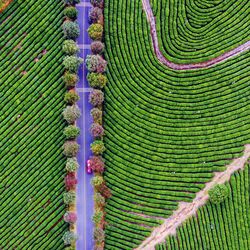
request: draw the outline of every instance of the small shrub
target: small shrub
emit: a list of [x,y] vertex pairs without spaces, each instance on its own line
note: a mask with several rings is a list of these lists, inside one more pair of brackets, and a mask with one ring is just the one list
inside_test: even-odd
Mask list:
[[78,94],[73,90],[71,90],[67,92],[64,97],[64,101],[68,104],[72,104],[71,105],[76,103],[80,98]]
[[103,19],[103,10],[101,8],[97,7],[94,7],[90,9],[89,14],[89,19],[90,23],[97,23]]
[[63,195],[63,200],[65,204],[71,204],[75,203],[76,199],[76,192],[74,191],[68,191],[70,192],[65,192]]
[[63,239],[65,245],[70,245],[74,243],[77,238],[76,234],[70,231],[66,231],[68,232],[64,232],[66,233],[64,234],[62,239]]
[[94,176],[91,181],[92,186],[95,188],[99,186],[104,183],[104,180],[102,176]]
[[74,172],[69,172],[65,177],[65,183],[66,189],[67,191],[72,190],[74,190],[76,186],[77,182],[76,176]]
[[63,146],[63,154],[67,157],[75,157],[77,154],[79,150],[79,144],[77,142],[73,141],[66,141]]
[[64,109],[63,114],[64,119],[70,124],[72,124],[79,118],[81,113],[79,107],[76,105],[72,105],[74,106],[68,106]]
[[91,4],[96,7],[103,8],[104,6],[104,1],[102,0],[91,0]]
[[218,184],[215,186],[211,189],[210,189],[208,193],[209,193],[210,201],[215,204],[218,204],[224,201],[229,195],[229,191],[226,185],[222,184]]
[[64,35],[66,39],[71,39],[75,40],[80,34],[80,30],[79,25],[75,22],[69,21],[65,21],[63,24],[63,29]]
[[73,125],[69,125],[69,126],[65,128],[63,132],[67,140],[68,139],[74,139],[79,136],[80,132],[80,129],[77,127]]
[[94,54],[102,54],[104,51],[104,44],[102,42],[98,41],[95,41],[91,43],[91,52]]
[[66,70],[70,71],[72,73],[77,73],[79,66],[82,64],[83,60],[82,58],[74,56],[65,56],[63,60],[63,64]]
[[95,228],[94,231],[94,239],[98,245],[99,244],[100,244],[104,241],[105,237],[105,233],[103,229],[99,228]]
[[98,207],[104,207],[105,205],[105,199],[100,193],[96,192],[95,191],[94,197],[94,201]]
[[101,124],[102,120],[102,111],[98,108],[95,108],[91,109],[91,115],[93,119],[94,123],[97,123]]
[[78,12],[76,8],[72,6],[68,6],[70,7],[66,7],[64,10],[64,15],[69,18],[73,20],[75,20],[77,18]]
[[93,156],[89,159],[90,163],[90,166],[93,171],[97,173],[103,173],[104,171],[105,166],[103,158],[100,156]]
[[100,224],[103,219],[104,215],[103,211],[99,210],[101,209],[96,209],[93,216],[92,215],[92,220],[96,226],[97,225]]
[[112,195],[110,190],[106,185],[104,181],[102,184],[96,187],[98,192],[106,199],[110,198]]
[[97,123],[93,123],[91,126],[90,131],[93,137],[96,138],[100,138],[104,136],[104,129],[101,125]]
[[102,91],[100,90],[94,90],[96,89],[92,90],[90,94],[89,95],[89,102],[94,106],[98,106],[102,104],[104,100],[104,95]]
[[73,73],[67,72],[65,72],[63,78],[63,79],[65,83],[66,87],[75,87],[77,82],[79,81],[78,75]]
[[104,145],[103,141],[99,140],[95,140],[92,144],[91,142],[91,150],[94,155],[99,155],[103,154],[103,153],[105,150],[106,149]]
[[66,212],[64,215],[64,221],[68,223],[75,223],[77,220],[77,216],[75,212]]
[[95,88],[100,88],[100,89],[104,87],[105,87],[105,86],[107,82],[107,77],[104,75],[100,73],[89,73],[87,76],[87,77],[90,87]]
[[87,55],[86,60],[86,66],[89,72],[102,73],[104,73],[106,70],[107,66],[107,62],[99,55]]
[[64,53],[68,54],[69,55],[74,55],[78,53],[79,52],[79,48],[76,43],[75,41],[71,40],[65,40],[63,43],[62,49]]
[[66,170],[69,172],[74,172],[78,170],[79,166],[78,161],[77,163],[77,158],[73,157],[74,158],[67,158],[66,166]]
[[88,31],[87,29],[89,37],[93,40],[100,40],[101,42],[103,35],[103,27],[102,25],[98,23],[93,23],[95,24],[91,24],[88,29]]

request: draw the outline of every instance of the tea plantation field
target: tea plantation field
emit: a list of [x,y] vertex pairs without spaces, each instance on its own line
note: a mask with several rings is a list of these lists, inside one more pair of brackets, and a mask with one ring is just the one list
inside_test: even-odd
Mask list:
[[[108,62],[108,83],[105,89],[105,112],[104,119],[106,151],[104,155],[106,167],[105,178],[113,195],[108,201],[106,208],[106,232],[105,249],[132,249],[138,246],[162,220],[169,217],[177,207],[179,202],[191,202],[195,196],[213,176],[215,172],[223,171],[228,163],[242,154],[244,145],[250,142],[250,119],[249,50],[212,67],[198,70],[171,70],[159,62],[153,50],[149,26],[142,5],[142,1],[116,0],[105,1],[105,40],[106,48],[105,57]],[[190,63],[206,61],[242,44],[250,39],[249,26],[249,1],[182,1],[150,0],[155,15],[160,49],[166,58],[176,63]],[[243,218],[247,218],[245,204],[249,203],[248,196],[240,196],[239,192],[247,192],[249,186],[247,172],[243,172],[242,177],[236,177],[230,201],[217,210],[209,205],[198,212],[199,220],[211,219],[216,231],[207,233],[206,229],[194,222],[194,227],[199,227],[200,231],[190,231],[190,222],[178,232],[180,246],[169,248],[169,244],[176,244],[175,238],[158,249],[223,249],[218,241],[228,235],[228,227],[219,216],[228,217],[228,223],[236,223],[238,217],[232,218],[233,214],[242,213]],[[241,223],[243,233],[231,238],[227,249],[248,249],[250,243],[245,241],[245,232],[249,233],[249,224]],[[202,248],[199,243],[193,242],[199,236],[209,248]],[[218,242],[212,244],[206,241]],[[234,199],[235,191],[238,196]]]
[[57,0],[53,1],[32,0],[28,1],[13,1],[4,12],[0,14],[0,130],[1,138],[0,149],[0,249],[6,250],[21,249],[37,249],[41,250],[50,249],[64,249],[62,236],[67,227],[62,217],[65,210],[62,199],[62,193],[65,189],[63,175],[64,175],[65,161],[61,148],[64,141],[63,130],[65,125],[61,115],[64,104],[63,98],[65,90],[61,78],[63,71],[61,46],[63,39],[63,34],[61,28],[63,17],[62,13],[64,6],[63,1]]

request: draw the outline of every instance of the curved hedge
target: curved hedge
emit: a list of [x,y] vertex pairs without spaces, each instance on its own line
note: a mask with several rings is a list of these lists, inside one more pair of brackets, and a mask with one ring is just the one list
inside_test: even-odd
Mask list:
[[[105,88],[105,107],[104,112],[105,144],[106,150],[104,154],[106,171],[105,179],[112,192],[112,196],[108,201],[106,208],[107,218],[105,249],[134,249],[150,233],[153,227],[159,224],[162,217],[167,218],[177,207],[179,201],[191,201],[196,193],[210,180],[214,172],[224,170],[226,165],[234,158],[239,157],[243,149],[243,145],[250,142],[250,114],[249,103],[250,87],[248,83],[249,75],[249,51],[216,66],[207,69],[188,71],[177,71],[171,70],[159,63],[153,51],[149,28],[141,1],[115,0],[105,1],[104,15],[105,19],[105,58],[109,63],[107,69],[108,84]],[[163,30],[167,23],[176,24],[172,16],[169,21],[163,17],[160,24]],[[245,29],[246,33],[239,32],[239,37],[243,41],[249,32]],[[188,57],[183,54],[190,62],[198,60],[198,56]],[[170,1],[158,1],[153,1],[154,10],[158,2],[165,4]],[[217,53],[223,53],[223,48],[218,46]],[[210,45],[208,40],[204,38],[204,44]],[[178,62],[178,57],[174,54],[174,60]],[[157,15],[161,8],[160,4],[157,10]],[[179,30],[179,26],[170,32]],[[177,5],[177,1],[170,2]],[[201,58],[205,60],[206,54]]]

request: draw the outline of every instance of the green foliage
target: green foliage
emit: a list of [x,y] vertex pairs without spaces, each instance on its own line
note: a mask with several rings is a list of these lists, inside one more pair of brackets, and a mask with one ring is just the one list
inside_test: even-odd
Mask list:
[[71,39],[75,40],[80,34],[80,29],[78,23],[70,21],[65,21],[63,24],[63,29],[64,35],[66,39]]
[[95,88],[101,88],[101,89],[105,87],[107,83],[107,77],[104,75],[100,73],[89,73],[87,76],[87,77],[90,87]]
[[[95,204],[99,207],[104,207],[106,203],[105,204],[105,199],[100,193],[96,192],[95,192],[94,196],[94,200]],[[93,185],[95,185],[94,183]]]
[[68,139],[74,139],[78,137],[80,133],[80,129],[74,125],[69,125],[69,126],[65,128],[63,132],[67,140]]
[[64,99],[67,104],[71,104],[71,105],[76,103],[80,98],[78,94],[74,91],[69,91],[65,94]]
[[99,140],[95,140],[92,144],[91,142],[91,150],[94,155],[99,155],[103,154],[103,153],[105,150],[106,149],[104,145],[103,141]]
[[71,158],[67,158],[66,166],[66,170],[69,172],[74,172],[78,170],[79,166],[78,161],[77,163],[77,158],[75,157]]
[[103,26],[101,24],[95,23],[91,25],[90,25],[87,31],[88,31],[89,37],[93,40],[102,40],[103,34]]
[[76,76],[78,75],[73,73],[67,72],[66,71],[63,77],[63,79],[65,83],[66,87],[74,87],[79,80],[78,76]]
[[69,18],[73,20],[75,20],[77,18],[78,12],[76,8],[72,6],[68,6],[70,7],[66,7],[64,10],[64,15]]
[[101,110],[98,108],[94,108],[92,109],[91,110],[91,115],[93,119],[94,123],[97,123],[101,124],[102,122],[102,112],[103,114],[102,110]]
[[105,238],[105,233],[103,229],[99,228],[95,228],[94,231],[94,238],[97,244],[99,244],[103,242]]
[[66,70],[70,71],[72,73],[77,73],[79,66],[82,64],[83,60],[82,58],[75,56],[65,56],[63,60],[63,64]]
[[209,197],[211,202],[215,204],[218,204],[224,201],[229,195],[229,191],[227,186],[223,184],[218,184],[215,186],[211,189],[210,189],[208,193],[209,193]]
[[63,46],[62,48],[64,53],[68,54],[69,55],[74,55],[78,53],[80,51],[79,48],[74,40],[66,40],[63,42]]
[[98,175],[96,176],[94,176],[91,181],[91,183],[93,186],[94,187],[100,186],[104,181],[103,177]]
[[[63,146],[63,154],[67,157],[75,157],[77,154],[79,150],[79,144],[77,142],[73,141],[66,141]],[[72,134],[71,135],[72,137]]]
[[71,204],[75,203],[76,199],[76,192],[74,191],[67,191],[69,192],[65,192],[63,195],[63,200],[65,204]]
[[100,222],[102,221],[104,215],[103,211],[99,210],[101,209],[96,209],[93,216],[92,215],[92,220],[96,226],[97,225],[101,223]]
[[75,242],[77,238],[76,234],[70,231],[66,231],[68,232],[65,232],[62,239],[63,239],[65,245],[69,245],[74,243]]
[[71,105],[73,106],[68,106],[64,109],[62,114],[63,114],[64,119],[70,124],[72,124],[79,118],[80,118],[81,113],[79,107],[76,105]]

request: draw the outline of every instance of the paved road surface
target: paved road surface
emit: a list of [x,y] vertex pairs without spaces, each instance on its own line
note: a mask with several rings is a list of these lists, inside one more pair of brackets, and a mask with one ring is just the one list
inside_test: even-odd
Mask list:
[[[94,227],[91,219],[93,212],[94,205],[93,202],[93,190],[90,182],[92,177],[92,175],[87,174],[85,168],[86,162],[90,155],[90,144],[92,140],[89,130],[92,120],[90,114],[91,106],[88,102],[88,97],[90,89],[86,80],[87,70],[85,66],[86,65],[82,65],[79,70],[80,81],[77,87],[77,90],[80,96],[80,100],[78,104],[82,112],[82,115],[78,122],[78,126],[79,126],[81,130],[81,134],[77,142],[80,144],[80,151],[78,155],[78,159],[80,166],[78,173],[77,198],[77,213],[78,217],[77,226],[77,232],[78,236],[77,245],[77,250],[92,250],[94,245],[93,238],[93,229]],[[90,54],[89,46],[91,42],[89,38],[86,30],[88,26],[88,12],[91,7],[89,0],[82,0],[80,4],[76,5],[79,12],[78,20],[80,27],[81,34],[78,40],[78,44],[80,48],[80,56],[85,60],[87,54]]]

